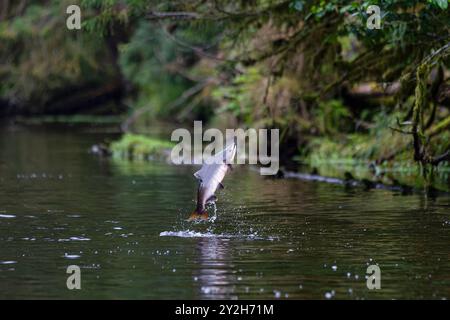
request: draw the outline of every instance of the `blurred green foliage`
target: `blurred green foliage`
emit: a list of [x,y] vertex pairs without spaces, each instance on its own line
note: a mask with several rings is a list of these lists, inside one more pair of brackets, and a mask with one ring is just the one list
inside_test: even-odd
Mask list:
[[115,70],[111,67],[114,63],[102,38],[94,33],[79,32],[69,31],[66,27],[66,7],[74,1],[28,1],[21,11],[16,11],[12,1],[9,8],[11,12],[8,18],[0,22],[0,99],[6,101],[17,109],[14,113],[32,114],[37,113],[45,113],[46,106],[59,96],[63,96],[79,88],[94,87],[105,83],[105,80],[117,77]]

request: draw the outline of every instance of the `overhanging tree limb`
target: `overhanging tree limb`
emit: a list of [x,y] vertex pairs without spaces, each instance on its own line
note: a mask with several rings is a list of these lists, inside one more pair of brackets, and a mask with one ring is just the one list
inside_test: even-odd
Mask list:
[[412,125],[412,131],[414,151],[414,159],[423,164],[439,165],[437,164],[448,159],[450,154],[450,150],[446,151],[444,154],[437,156],[430,155],[427,147],[427,142],[431,136],[437,135],[439,133],[450,125],[450,117],[448,117],[433,127],[428,132],[428,139],[424,132],[424,127],[423,116],[424,108],[427,103],[427,97],[426,92],[427,88],[426,83],[430,70],[431,65],[436,61],[449,54],[450,42],[445,45],[422,60],[422,62],[418,67],[416,73],[415,103],[413,108]]

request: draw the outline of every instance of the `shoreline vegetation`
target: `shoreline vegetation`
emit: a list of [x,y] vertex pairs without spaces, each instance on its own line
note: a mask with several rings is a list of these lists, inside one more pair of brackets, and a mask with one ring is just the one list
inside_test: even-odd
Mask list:
[[[303,164],[309,173],[348,180],[350,176],[370,187],[379,182],[417,189],[450,190],[450,15],[447,0],[411,1],[252,1],[205,1],[196,3],[134,0],[26,1],[5,0],[0,6],[0,117],[21,117],[20,121],[31,123],[88,123],[91,115],[106,125],[119,123],[124,136],[108,146],[99,144],[99,152],[127,159],[146,159],[164,156],[171,144],[150,133],[153,125],[159,121],[169,123],[174,127],[189,127],[195,119],[204,121],[209,128],[280,128],[280,159],[287,173]],[[79,5],[83,14],[82,29],[78,31],[67,30],[65,8],[71,4]],[[382,6],[381,29],[367,29],[367,7],[374,4]]]
[[[366,190],[377,189],[399,192],[403,194],[409,194],[419,192],[425,192],[430,195],[447,194],[450,190],[448,183],[450,172],[449,166],[442,165],[425,175],[419,166],[415,162],[401,163],[395,162],[387,166],[364,162],[357,162],[352,159],[348,160],[336,158],[338,159],[316,160],[310,161],[298,158],[295,164],[283,165],[275,178],[287,178],[335,184],[347,187],[362,188]],[[171,148],[176,144],[167,140],[136,134],[125,134],[121,139],[112,142],[106,150],[115,159],[130,161],[151,161],[156,160],[170,162]]]

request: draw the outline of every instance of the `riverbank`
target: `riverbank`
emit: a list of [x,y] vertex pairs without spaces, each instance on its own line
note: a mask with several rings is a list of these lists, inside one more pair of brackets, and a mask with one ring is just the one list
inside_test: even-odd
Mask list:
[[[337,184],[347,187],[354,187],[368,189],[385,189],[408,194],[412,192],[422,192],[433,193],[450,192],[450,168],[445,161],[434,169],[423,174],[423,167],[410,160],[411,155],[406,151],[402,161],[386,161],[379,163],[359,157],[351,157],[352,152],[362,149],[357,145],[346,145],[342,148],[323,139],[316,139],[310,145],[308,154],[298,155],[285,161],[282,160],[280,171],[277,177],[281,177]],[[52,127],[81,127],[89,131],[107,131],[114,134],[115,138],[110,140],[98,141],[90,147],[90,152],[102,157],[110,157],[114,160],[135,161],[157,161],[170,162],[170,152],[175,143],[169,140],[170,134],[167,125],[158,123],[153,124],[147,134],[120,134],[120,124],[124,118],[118,116],[102,117],[76,115],[78,116],[52,116],[27,118],[21,117],[4,121],[4,126],[13,123],[20,126],[31,127],[47,126]],[[280,152],[286,147],[281,145]],[[318,143],[323,140],[323,144]]]

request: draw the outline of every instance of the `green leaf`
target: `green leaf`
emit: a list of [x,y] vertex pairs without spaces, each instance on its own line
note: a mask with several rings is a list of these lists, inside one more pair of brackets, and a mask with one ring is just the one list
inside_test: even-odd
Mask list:
[[432,0],[433,3],[439,7],[444,10],[448,8],[448,0]]

